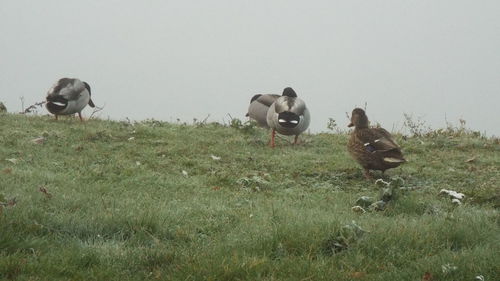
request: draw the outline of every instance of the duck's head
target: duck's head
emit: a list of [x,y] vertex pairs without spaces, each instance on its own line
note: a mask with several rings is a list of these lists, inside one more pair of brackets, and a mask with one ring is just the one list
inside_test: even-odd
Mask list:
[[351,118],[351,123],[348,124],[348,127],[363,128],[368,128],[369,124],[368,118],[364,110],[360,108],[356,108],[352,111]]
[[294,90],[290,87],[288,87],[284,89],[283,92],[282,96],[295,97],[297,97],[297,95]]

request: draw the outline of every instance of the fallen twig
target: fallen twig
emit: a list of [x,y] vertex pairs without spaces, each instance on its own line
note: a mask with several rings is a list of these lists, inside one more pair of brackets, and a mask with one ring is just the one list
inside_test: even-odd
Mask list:
[[102,107],[97,107],[99,106],[94,107],[93,111],[89,117],[88,119],[92,119],[96,113],[97,113],[103,110],[105,106],[104,104]]

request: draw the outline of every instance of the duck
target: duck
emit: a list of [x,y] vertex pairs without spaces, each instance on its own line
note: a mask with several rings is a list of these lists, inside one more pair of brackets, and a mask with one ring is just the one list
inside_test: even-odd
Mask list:
[[71,115],[77,113],[81,121],[83,121],[81,111],[88,105],[91,107],[96,107],[91,98],[91,89],[89,84],[76,78],[60,78],[47,93],[46,102],[46,107],[49,112],[55,115],[55,119],[57,120],[59,115]]
[[249,107],[246,116],[256,121],[259,126],[264,128],[269,129],[269,126],[267,122],[267,113],[270,107],[280,96],[275,94],[256,94],[251,98]]
[[298,98],[296,92],[291,87],[287,87],[283,91],[282,95],[280,96],[272,103],[267,112],[266,121],[268,126],[272,129],[270,146],[274,148],[275,146],[275,136],[276,132],[283,135],[295,135],[294,144],[297,144],[298,136],[308,128],[310,123],[310,113],[305,103],[302,99]]
[[347,127],[354,127],[347,145],[348,150],[353,159],[359,163],[364,168],[364,176],[368,179],[373,179],[369,170],[381,170],[383,175],[385,170],[397,167],[403,163],[407,162],[399,146],[394,140],[389,132],[382,128],[373,128],[369,127],[369,120],[364,110],[360,108],[356,108],[352,111],[351,120]]

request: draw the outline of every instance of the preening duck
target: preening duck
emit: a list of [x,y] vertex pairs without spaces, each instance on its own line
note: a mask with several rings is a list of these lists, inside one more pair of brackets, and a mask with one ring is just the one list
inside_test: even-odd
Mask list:
[[272,103],[267,112],[267,125],[272,129],[271,142],[271,147],[275,147],[275,136],[276,132],[285,135],[295,135],[294,144],[297,144],[298,136],[308,128],[310,121],[310,114],[304,101],[298,98],[296,93],[292,88],[288,87],[284,89],[282,96],[279,97]]
[[267,113],[270,107],[280,96],[272,94],[257,94],[252,97],[249,107],[248,111],[249,112],[245,115],[257,122],[260,127],[269,128],[267,121]]
[[89,84],[78,79],[74,78],[62,78],[56,82],[52,88],[48,92],[46,99],[46,107],[49,112],[55,115],[56,121],[59,115],[71,115],[77,113],[81,121],[83,121],[81,114],[81,112],[87,104],[92,107],[96,107],[95,106],[91,98],[91,90]]
[[388,169],[397,167],[398,166],[406,161],[402,154],[401,150],[388,131],[382,128],[370,128],[368,118],[364,110],[360,108],[356,108],[352,111],[351,122],[347,127],[354,127],[354,131],[352,132],[347,146],[350,154],[364,169],[364,174],[367,179],[372,179],[369,170],[379,170],[383,173]]

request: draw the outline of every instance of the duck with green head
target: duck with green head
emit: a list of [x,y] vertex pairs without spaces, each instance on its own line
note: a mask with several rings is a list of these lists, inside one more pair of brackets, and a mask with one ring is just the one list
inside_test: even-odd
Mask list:
[[369,170],[379,170],[383,173],[388,169],[397,167],[406,161],[399,146],[393,139],[390,133],[386,130],[382,128],[370,128],[368,118],[364,110],[360,108],[356,108],[352,111],[351,122],[347,127],[354,127],[348,143],[348,150],[351,155],[364,169],[364,175],[367,179],[371,179],[372,177]]

